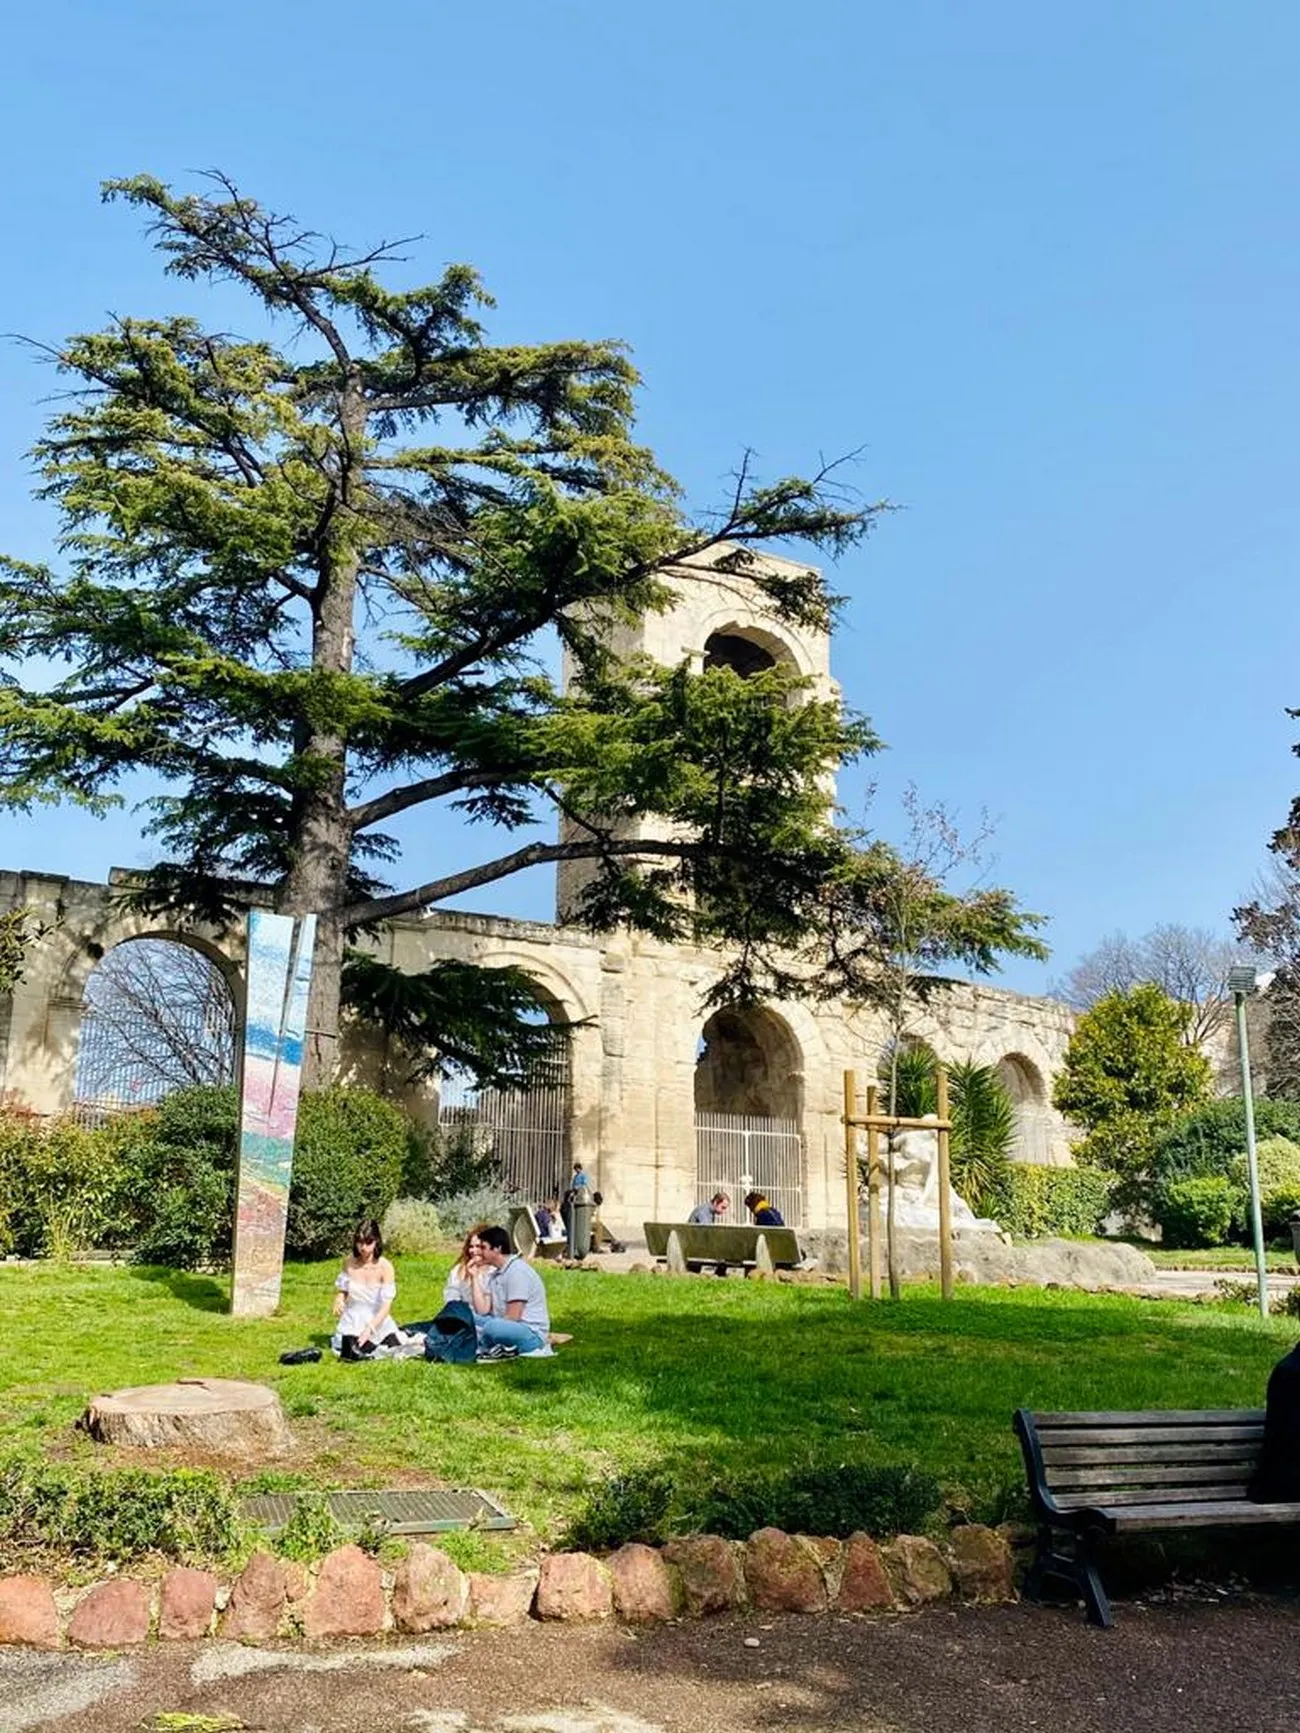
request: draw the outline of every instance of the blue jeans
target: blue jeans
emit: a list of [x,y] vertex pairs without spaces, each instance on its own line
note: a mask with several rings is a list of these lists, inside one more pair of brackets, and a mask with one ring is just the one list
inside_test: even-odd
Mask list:
[[500,1344],[515,1347],[522,1355],[546,1346],[546,1336],[520,1320],[492,1315],[481,1315],[476,1318],[476,1324],[480,1346],[492,1346]]

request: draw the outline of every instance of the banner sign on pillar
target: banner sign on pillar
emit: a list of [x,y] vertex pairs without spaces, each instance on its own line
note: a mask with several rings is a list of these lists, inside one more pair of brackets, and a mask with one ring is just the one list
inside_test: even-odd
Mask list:
[[268,1316],[276,1310],[280,1297],[288,1203],[315,932],[315,915],[297,919],[254,909],[249,913],[247,987],[241,1096],[241,1121],[231,1311],[235,1316]]

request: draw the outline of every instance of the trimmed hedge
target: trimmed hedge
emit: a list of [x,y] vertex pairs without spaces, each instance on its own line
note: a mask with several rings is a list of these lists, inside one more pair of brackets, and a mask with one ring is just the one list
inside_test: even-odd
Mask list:
[[1088,1166],[1071,1168],[1012,1162],[985,1201],[985,1211],[1005,1229],[1018,1237],[1089,1236],[1099,1232],[1103,1221],[1110,1211],[1114,1185],[1114,1177]]

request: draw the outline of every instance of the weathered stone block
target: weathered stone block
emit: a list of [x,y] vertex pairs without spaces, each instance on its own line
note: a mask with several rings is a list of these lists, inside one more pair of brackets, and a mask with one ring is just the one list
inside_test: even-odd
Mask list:
[[401,1631],[419,1633],[457,1625],[466,1617],[469,1606],[469,1582],[450,1557],[439,1549],[422,1542],[415,1542],[397,1569],[392,1602],[395,1623]]
[[571,1622],[588,1622],[609,1617],[614,1609],[610,1574],[599,1561],[586,1553],[557,1553],[543,1556],[536,1598],[536,1610],[538,1618]]
[[471,1622],[477,1625],[494,1626],[507,1626],[519,1623],[528,1617],[538,1585],[538,1574],[535,1570],[506,1576],[470,1572],[468,1578]]
[[68,1639],[74,1646],[86,1648],[118,1648],[143,1643],[148,1637],[150,1621],[149,1597],[141,1584],[125,1579],[117,1579],[96,1585],[77,1604],[68,1627]]
[[950,1538],[948,1556],[957,1591],[964,1599],[980,1601],[1006,1601],[1014,1598],[1012,1551],[1005,1539],[992,1529],[978,1525],[965,1525],[954,1530]]
[[826,1589],[821,1570],[809,1551],[784,1531],[769,1527],[758,1530],[750,1539],[745,1550],[745,1580],[751,1602],[759,1611],[812,1613],[826,1610],[827,1601]]
[[60,1645],[60,1623],[51,1588],[44,1578],[28,1575],[0,1578],[0,1644],[21,1644],[43,1649],[57,1649]]
[[614,1607],[619,1617],[629,1622],[652,1622],[670,1619],[678,1612],[680,1590],[673,1570],[653,1547],[637,1543],[627,1543],[606,1561],[613,1588]]
[[159,1614],[159,1636],[164,1639],[193,1640],[206,1636],[210,1631],[214,1614],[217,1580],[210,1572],[180,1566],[167,1572],[161,1584]]
[[221,1626],[221,1635],[234,1640],[265,1640],[276,1636],[285,1610],[286,1590],[284,1570],[281,1562],[259,1551],[251,1557],[233,1587]]
[[381,1574],[378,1564],[357,1545],[346,1545],[329,1553],[322,1563],[313,1592],[303,1610],[303,1630],[308,1638],[371,1636],[383,1628],[385,1606]]
[[936,1544],[924,1537],[900,1535],[880,1550],[897,1602],[904,1606],[915,1606],[945,1598],[951,1593],[952,1583],[948,1568]]
[[867,1612],[892,1607],[894,1603],[893,1590],[876,1542],[865,1533],[857,1532],[844,1543],[842,1571],[836,1603],[843,1612]]
[[679,1538],[669,1542],[662,1551],[665,1561],[678,1570],[687,1611],[695,1617],[728,1611],[745,1603],[745,1584],[738,1549],[721,1537],[704,1535]]

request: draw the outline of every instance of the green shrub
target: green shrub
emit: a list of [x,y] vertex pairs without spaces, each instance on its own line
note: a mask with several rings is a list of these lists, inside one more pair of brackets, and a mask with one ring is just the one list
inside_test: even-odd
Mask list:
[[[1210,1103],[1183,1117],[1157,1141],[1152,1156],[1151,1177],[1157,1186],[1168,1181],[1207,1174],[1218,1174],[1231,1180],[1235,1161],[1244,1155],[1246,1146],[1244,1103],[1240,1097],[1225,1097]],[[1260,1097],[1255,1104],[1256,1133],[1261,1141],[1279,1136],[1300,1144],[1300,1103]]]
[[670,1515],[676,1498],[673,1480],[660,1468],[630,1470],[602,1482],[592,1491],[584,1508],[570,1526],[564,1544],[580,1551],[612,1551],[624,1544],[635,1541],[654,1546],[666,1538],[670,1530]]
[[[1257,1144],[1257,1160],[1263,1227],[1266,1239],[1288,1235],[1291,1219],[1300,1213],[1300,1145],[1283,1136],[1269,1136]],[[1234,1193],[1234,1226],[1240,1238],[1250,1239],[1248,1157],[1243,1153],[1232,1163],[1232,1185]]]
[[20,1457],[0,1461],[0,1551],[13,1552],[51,1548],[101,1560],[129,1560],[153,1553],[181,1560],[209,1560],[227,1556],[241,1543],[243,1527],[234,1496],[218,1475],[202,1469],[82,1471],[65,1464],[44,1464]]
[[118,1233],[121,1174],[117,1156],[102,1133],[63,1119],[46,1125],[25,1116],[5,1115],[0,1116],[0,1251],[27,1257],[67,1257],[90,1248],[114,1243]]
[[1080,1236],[1097,1234],[1105,1217],[1110,1213],[1114,1182],[1111,1176],[1095,1168],[1082,1167],[1066,1168],[1010,1161],[984,1200],[984,1211],[1017,1237]]
[[283,1556],[304,1562],[310,1562],[323,1557],[350,1538],[331,1510],[325,1493],[301,1492],[296,1495],[292,1511],[275,1540],[276,1551]]
[[659,1467],[628,1471],[597,1486],[566,1535],[567,1546],[602,1552],[635,1540],[654,1545],[672,1534],[703,1532],[745,1540],[757,1529],[771,1526],[798,1533],[843,1536],[861,1530],[881,1538],[920,1529],[939,1507],[941,1487],[933,1477],[912,1465],[838,1465],[743,1475],[702,1492],[685,1489]]
[[434,1255],[441,1249],[445,1237],[441,1230],[438,1211],[432,1204],[416,1198],[399,1198],[392,1203],[382,1218],[381,1229],[386,1252],[392,1255],[423,1257]]
[[773,1526],[794,1533],[843,1536],[861,1530],[879,1538],[917,1531],[938,1510],[941,1494],[937,1479],[913,1465],[837,1465],[823,1468],[809,1467],[783,1473],[744,1475],[713,1491],[691,1511],[695,1529],[743,1540],[760,1527]]
[[511,1210],[518,1200],[497,1181],[471,1191],[441,1198],[437,1207],[443,1233],[447,1238],[459,1240],[473,1227],[480,1224],[507,1225]]
[[314,1259],[338,1253],[349,1247],[358,1222],[367,1217],[380,1219],[399,1193],[408,1142],[408,1123],[400,1108],[366,1089],[335,1087],[303,1096],[300,1102],[288,1218],[287,1248],[291,1256]]
[[1170,1181],[1160,1187],[1155,1201],[1156,1219],[1161,1227],[1163,1242],[1170,1247],[1188,1249],[1225,1244],[1228,1237],[1236,1203],[1234,1187],[1222,1176],[1209,1174]]
[[231,1257],[238,1132],[238,1094],[234,1085],[190,1087],[176,1091],[121,1131],[130,1210],[135,1226],[133,1257],[136,1262],[188,1269],[225,1265]]
[[1009,1165],[1010,1151],[1015,1138],[1015,1109],[1010,1096],[994,1067],[958,1062],[949,1070],[951,1182],[977,1216],[983,1215],[990,1200],[995,1197]]
[[473,1192],[499,1184],[499,1171],[493,1151],[473,1125],[466,1124],[440,1128],[412,1124],[408,1130],[408,1144],[402,1179],[402,1195],[440,1203],[445,1198]]

